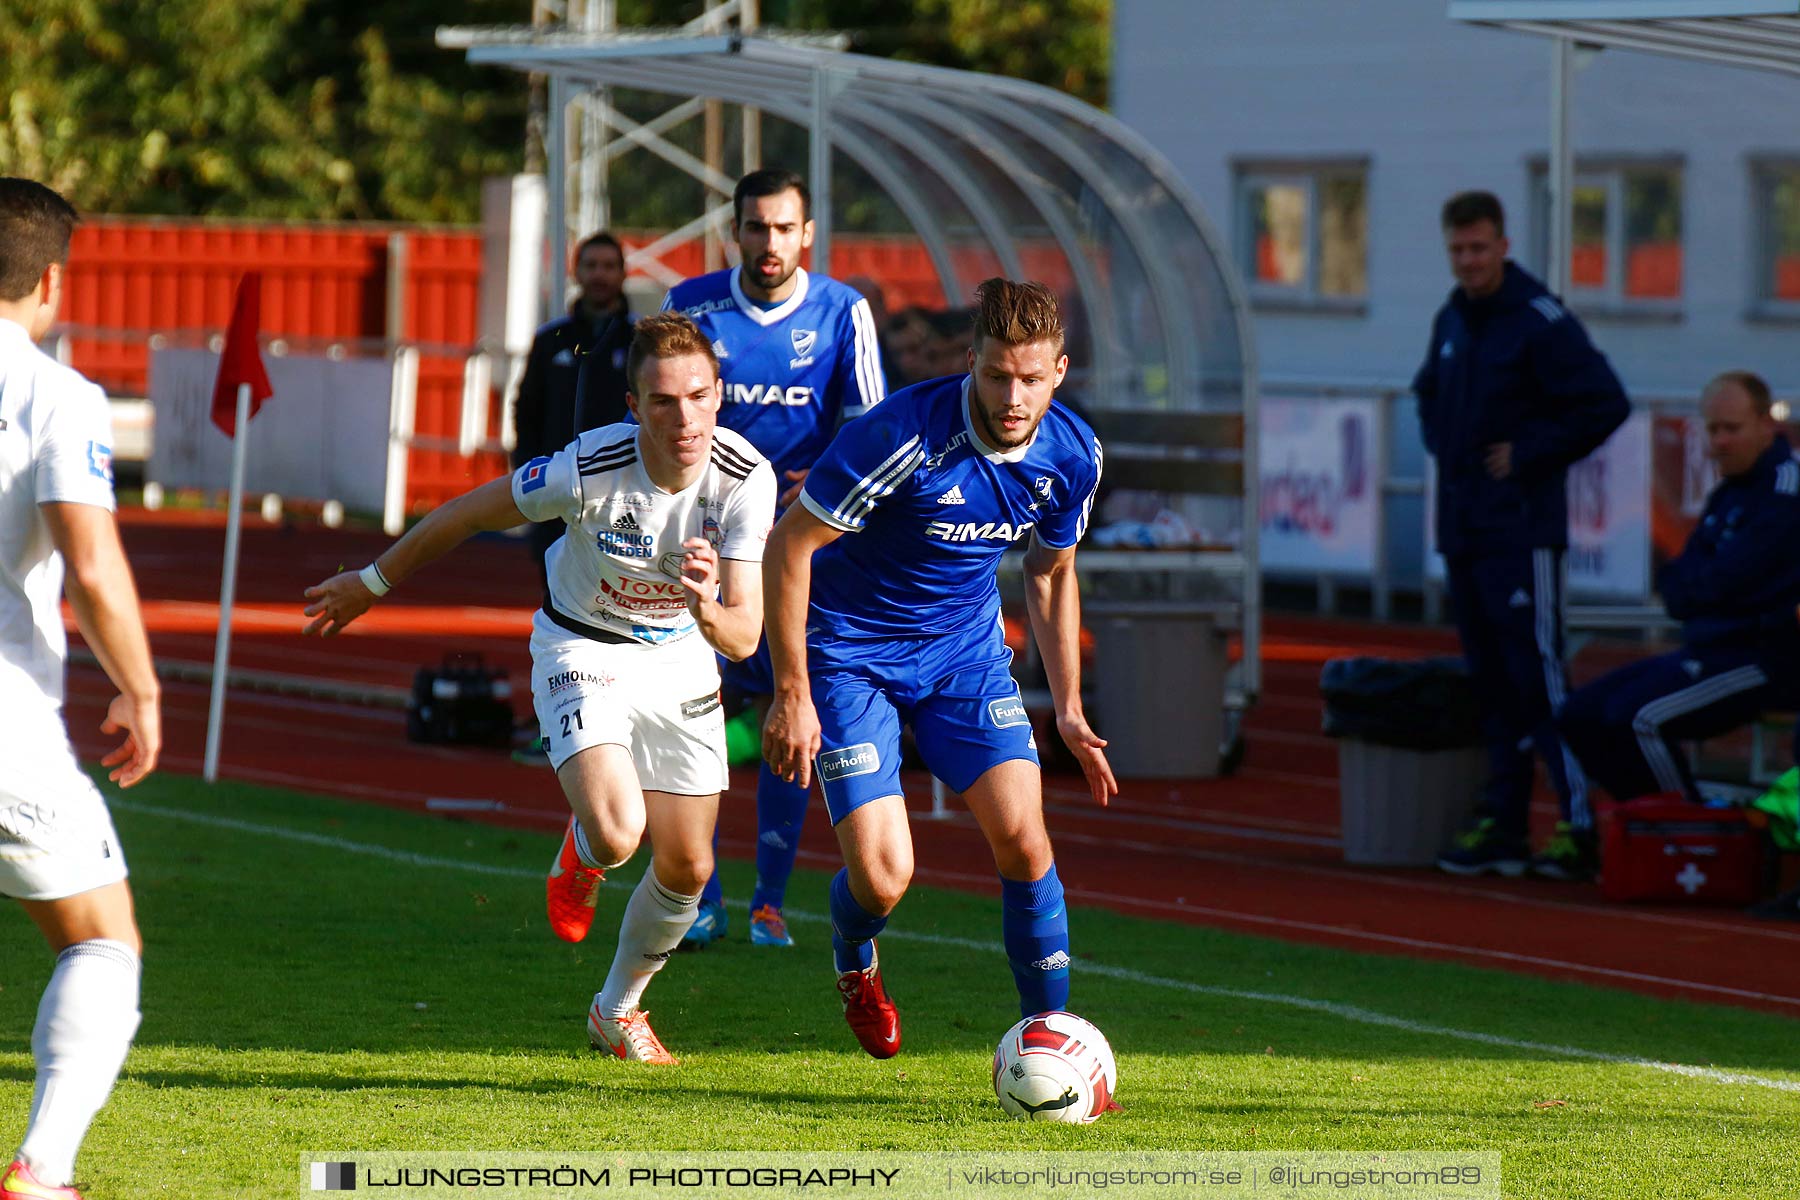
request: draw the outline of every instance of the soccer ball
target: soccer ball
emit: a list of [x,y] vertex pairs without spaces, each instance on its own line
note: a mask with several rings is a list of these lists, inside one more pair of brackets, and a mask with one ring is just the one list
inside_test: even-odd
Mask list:
[[1117,1083],[1117,1069],[1113,1053],[1104,1035],[1087,1020],[1068,1012],[1052,1011],[1021,1020],[1002,1037],[993,1060],[993,1085],[1002,1109],[1013,1116],[1029,1120],[1085,1124],[1118,1107],[1112,1099]]

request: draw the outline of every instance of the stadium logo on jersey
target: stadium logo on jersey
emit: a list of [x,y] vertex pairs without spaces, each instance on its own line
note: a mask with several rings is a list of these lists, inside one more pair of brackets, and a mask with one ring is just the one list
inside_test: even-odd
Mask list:
[[927,470],[934,470],[941,466],[951,452],[968,440],[969,435],[966,430],[952,437],[943,449],[927,458],[924,464]]
[[1018,539],[1035,526],[1036,522],[1028,521],[1015,525],[1005,522],[960,522],[934,521],[928,524],[926,531],[927,536],[954,543],[997,540],[1009,544]]
[[613,520],[612,526],[614,530],[626,531],[636,533],[642,529],[629,510],[619,516]]
[[874,773],[880,769],[881,764],[878,751],[873,743],[861,743],[821,753],[818,759],[820,779],[824,782],[831,782],[856,776]]
[[1011,697],[990,702],[989,707],[990,719],[997,728],[1015,727],[1029,724],[1029,718],[1020,696],[1016,695]]
[[702,530],[703,535],[716,552],[722,545],[723,537],[722,528],[716,519],[709,515],[704,518]]
[[813,391],[812,387],[796,386],[783,388],[780,384],[748,384],[734,383],[726,389],[725,401],[730,403],[757,405],[781,404],[789,406],[802,406],[811,403]]
[[551,462],[549,457],[540,456],[531,460],[520,468],[518,476],[520,494],[528,494],[545,486],[547,482],[547,470]]
[[1053,478],[1048,476],[1039,476],[1034,480],[1033,490],[1041,502],[1050,500],[1054,482]]
[[967,503],[958,485],[954,485],[950,489],[938,497],[936,503],[942,505],[959,505]]
[[90,440],[87,449],[90,474],[109,482],[113,482],[112,458],[112,448]]

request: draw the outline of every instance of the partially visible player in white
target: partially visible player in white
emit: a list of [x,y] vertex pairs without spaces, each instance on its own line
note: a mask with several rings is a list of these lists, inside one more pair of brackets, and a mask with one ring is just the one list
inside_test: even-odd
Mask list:
[[623,1059],[672,1065],[676,1061],[656,1036],[638,1002],[691,923],[713,864],[711,836],[728,773],[716,651],[735,662],[756,651],[762,628],[761,558],[773,518],[776,484],[771,467],[744,438],[715,425],[722,392],[717,360],[705,335],[684,315],[666,312],[637,323],[628,360],[628,406],[638,422],[585,431],[565,448],[460,496],[434,511],[361,571],[343,572],[307,590],[308,633],[335,634],[369,608],[376,598],[478,531],[502,530],[530,521],[563,520],[570,529],[547,551],[547,603],[535,616],[531,641],[534,702],[546,748],[573,813],[546,884],[552,930],[566,941],[581,941],[591,926],[604,872],[626,863],[648,830],[653,859],[625,908],[614,962],[588,1013],[590,1043]]
[[110,704],[101,730],[126,736],[103,760],[114,782],[129,788],[154,770],[161,746],[160,697],[133,579],[114,520],[109,403],[100,389],[34,345],[54,324],[76,212],[59,194],[33,181],[4,177],[0,182],[0,710],[0,894],[18,899],[58,956],[31,1035],[37,1077],[24,1141],[0,1180],[0,1200],[80,1200],[72,1182],[76,1154],[90,1124],[110,1093],[138,1026],[141,942],[119,842],[99,791],[78,766],[63,722],[65,636],[59,601],[65,591],[86,642],[121,693]]

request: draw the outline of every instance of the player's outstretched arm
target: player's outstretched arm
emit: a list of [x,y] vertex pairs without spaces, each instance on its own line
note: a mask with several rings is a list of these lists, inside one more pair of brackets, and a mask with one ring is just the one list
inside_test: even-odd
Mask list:
[[721,558],[705,538],[690,538],[683,543],[684,555],[681,583],[687,590],[687,604],[703,637],[717,652],[736,662],[754,655],[762,632],[763,614],[761,568],[759,563]]
[[[372,565],[380,595],[398,585],[423,566],[439,558],[477,532],[505,530],[527,522],[513,497],[511,476],[503,476],[455,498],[430,513],[377,557]],[[333,637],[373,605],[378,596],[363,576],[364,569],[341,572],[305,590],[305,616],[316,618],[302,632]]]
[[54,502],[40,505],[53,543],[65,564],[65,591],[82,635],[121,694],[112,700],[100,729],[108,734],[124,731],[126,741],[102,758],[112,780],[128,788],[154,770],[161,750],[160,685],[155,673],[134,580],[120,540],[115,516],[110,510],[94,505]]
[[1074,568],[1075,548],[1058,549],[1046,546],[1034,536],[1025,556],[1026,597],[1028,614],[1053,698],[1059,734],[1080,764],[1094,800],[1103,807],[1119,791],[1114,774],[1104,754],[1106,743],[1088,725],[1081,702],[1079,649],[1080,609],[1078,583]]
[[789,509],[771,533],[763,563],[763,584],[766,600],[766,620],[775,691],[763,733],[763,754],[774,774],[803,788],[810,787],[811,764],[820,746],[820,726],[811,695],[806,660],[805,630],[810,596],[811,566],[814,552],[840,537],[842,532],[823,523],[801,504]]

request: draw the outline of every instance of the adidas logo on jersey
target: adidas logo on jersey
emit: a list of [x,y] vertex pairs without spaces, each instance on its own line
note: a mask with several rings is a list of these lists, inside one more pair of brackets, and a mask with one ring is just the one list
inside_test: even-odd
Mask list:
[[936,502],[941,505],[960,505],[966,502],[959,485],[953,485],[951,489],[941,495]]
[[631,513],[627,511],[612,522],[612,529],[635,532],[640,530],[640,526]]

